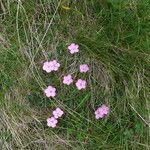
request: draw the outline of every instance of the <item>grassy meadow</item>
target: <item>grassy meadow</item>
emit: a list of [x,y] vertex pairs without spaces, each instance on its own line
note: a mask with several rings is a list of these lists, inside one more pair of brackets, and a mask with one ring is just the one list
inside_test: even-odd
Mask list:
[[[0,144],[1,150],[150,150],[150,0],[0,0]],[[88,84],[86,90],[80,91],[73,85],[69,86],[65,86],[62,82],[63,75],[68,73],[73,74],[74,78],[82,78],[86,79]],[[47,126],[46,119],[52,114],[52,110],[57,106],[63,109],[65,114],[54,129]],[[57,59],[62,65],[57,73],[47,73],[42,70],[42,66],[45,60]],[[107,104],[110,108],[110,112],[108,116],[100,120],[96,120],[94,115],[95,109],[103,104]],[[56,86],[58,91],[56,98],[48,98],[44,95],[42,90],[50,84]],[[67,48],[72,41],[80,45],[80,52],[75,55],[69,54]],[[87,63],[91,70],[85,74],[80,74],[78,70],[78,66],[83,63]]]

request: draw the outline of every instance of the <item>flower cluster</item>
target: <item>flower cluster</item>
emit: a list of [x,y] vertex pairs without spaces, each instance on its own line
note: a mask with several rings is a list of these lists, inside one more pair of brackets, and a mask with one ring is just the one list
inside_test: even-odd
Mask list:
[[47,119],[47,126],[54,128],[55,128],[58,122],[58,119],[61,118],[64,113],[60,108],[56,108],[53,112],[53,116]]
[[98,108],[95,112],[95,118],[98,119],[105,117],[109,112],[109,107],[107,107],[107,106],[103,104],[102,106]]
[[[43,70],[47,72],[48,73],[52,72],[53,71],[57,71],[59,69],[60,65],[61,64],[56,61],[58,60],[51,60],[53,61],[48,61],[44,62],[43,66]],[[44,90],[45,95],[48,97],[55,97],[56,95],[56,88],[50,85]],[[80,79],[78,79],[75,84],[78,90],[85,89],[87,84],[86,80]],[[68,46],[68,48],[71,54],[73,54],[79,52],[79,45],[74,43],[72,43],[72,44]],[[73,83],[73,79],[71,74],[67,74],[69,75],[65,75],[63,78],[63,84],[67,85],[71,85],[69,84]],[[80,74],[81,73],[85,73],[89,71],[89,68],[87,64],[81,64],[79,67]]]
[[[55,108],[57,109],[53,111],[53,116],[47,119],[47,125],[50,127],[55,128],[58,122],[58,119],[65,113],[59,108]],[[48,61],[44,62],[43,66],[43,70],[49,73],[53,71],[57,71],[59,69],[60,65],[60,63],[55,60],[50,60],[52,61]],[[106,105],[102,105],[102,106],[98,108],[95,112],[95,115],[96,119],[102,118],[109,113],[109,109]],[[45,89],[44,90],[44,94],[48,97],[55,97],[56,95],[56,88],[50,85]],[[75,84],[78,90],[86,89],[87,84],[86,80],[82,79],[77,79],[76,83]],[[62,80],[63,84],[67,85],[67,86],[71,85],[74,81],[73,82],[73,78],[71,74],[68,74],[64,76]],[[78,52],[79,52],[79,45],[74,43],[72,43],[72,44],[68,46],[68,51],[69,49],[70,54],[74,54]],[[89,71],[89,66],[86,64],[81,64],[79,67],[80,74],[81,73],[85,73]]]

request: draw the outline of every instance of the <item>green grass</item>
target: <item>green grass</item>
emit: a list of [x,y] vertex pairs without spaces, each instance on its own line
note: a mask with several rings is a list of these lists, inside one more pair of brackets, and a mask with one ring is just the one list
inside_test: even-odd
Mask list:
[[[1,2],[0,47],[0,127],[0,143],[2,150],[13,149],[21,149],[30,150],[34,149],[43,150],[47,149],[62,150],[72,149],[75,150],[99,150],[103,149],[118,150],[146,150],[150,149],[150,100],[149,96],[150,82],[150,40],[149,36],[150,30],[150,0],[88,0],[78,1],[66,0],[61,2],[57,0],[21,1],[11,1],[7,0]],[[86,90],[82,91],[77,91],[74,85],[67,87],[62,84],[62,76],[67,73],[71,73],[76,78],[85,78],[88,82],[88,86]],[[46,126],[46,120],[51,114],[53,109],[58,106],[61,107],[65,113],[64,117],[59,122],[57,128],[53,129]],[[61,69],[55,74],[47,74],[41,70],[44,60],[58,59],[61,64]],[[110,113],[108,117],[98,121],[94,117],[94,113],[95,109],[105,102],[110,108]],[[58,93],[55,99],[46,98],[43,93],[43,89],[50,84],[56,86]],[[74,41],[80,45],[80,53],[72,57],[67,51],[67,45]],[[82,63],[88,63],[90,67],[90,72],[85,75],[81,75],[78,71],[78,66]],[[69,7],[69,9],[64,8]]]

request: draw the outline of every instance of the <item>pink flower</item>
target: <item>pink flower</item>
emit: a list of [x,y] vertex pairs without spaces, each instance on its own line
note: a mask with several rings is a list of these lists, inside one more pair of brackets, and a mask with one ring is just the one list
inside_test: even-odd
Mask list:
[[76,83],[76,85],[78,89],[78,90],[85,89],[86,88],[86,84],[87,84],[85,80],[79,79],[78,79]]
[[62,117],[62,115],[65,113],[59,108],[55,108],[57,109],[53,111],[53,114],[56,119]]
[[56,60],[53,60],[52,62],[53,66],[53,70],[56,71],[59,69],[60,65]]
[[81,73],[85,73],[90,70],[89,69],[89,68],[87,64],[83,64],[81,65],[80,66],[80,71]]
[[53,67],[51,62],[47,62],[49,61],[45,62],[44,62],[43,66],[43,70],[44,70],[48,73],[49,73],[53,70],[52,67]]
[[73,82],[72,76],[70,74],[66,76],[64,76],[63,81],[64,84],[69,85]]
[[47,97],[55,97],[56,95],[56,88],[52,87],[54,86],[49,86],[44,90],[44,94],[45,93]]
[[58,122],[56,118],[52,117],[51,117],[47,119],[47,126],[54,128],[55,128]]
[[95,112],[95,118],[97,119],[102,118],[108,114],[109,112],[109,107],[107,107],[107,106],[103,104],[102,106],[98,108]]
[[57,71],[59,69],[60,65],[56,60],[52,60],[52,61],[47,62],[49,61],[44,62],[43,66],[43,70],[44,70],[48,73],[52,72],[53,71]]
[[73,54],[79,52],[79,45],[74,43],[72,43],[72,44],[68,46],[68,50],[69,49],[71,54]]

